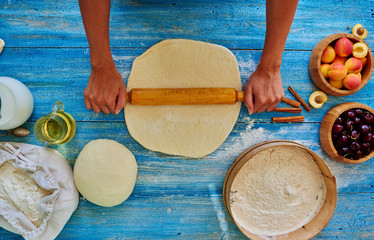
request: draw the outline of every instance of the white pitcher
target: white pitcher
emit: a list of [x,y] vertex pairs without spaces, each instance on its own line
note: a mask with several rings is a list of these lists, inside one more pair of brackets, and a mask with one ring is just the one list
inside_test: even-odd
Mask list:
[[6,130],[15,128],[21,125],[27,121],[31,115],[33,111],[34,105],[33,97],[29,89],[21,82],[13,78],[7,77],[0,77],[0,130]]

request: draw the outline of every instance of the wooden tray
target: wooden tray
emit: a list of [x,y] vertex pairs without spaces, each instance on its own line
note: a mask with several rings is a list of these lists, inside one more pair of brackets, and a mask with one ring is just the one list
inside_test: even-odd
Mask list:
[[302,227],[290,233],[276,236],[277,240],[287,239],[290,240],[298,240],[311,239],[321,231],[327,225],[333,214],[336,206],[337,198],[337,191],[336,180],[329,169],[325,162],[315,153],[301,144],[295,142],[284,140],[273,140],[260,143],[245,150],[234,162],[229,169],[226,175],[223,186],[223,198],[226,209],[234,222],[243,234],[249,238],[255,240],[262,240],[266,238],[257,235],[250,232],[238,224],[232,216],[230,202],[230,194],[233,181],[237,174],[247,161],[248,161],[256,154],[266,149],[277,146],[292,146],[304,149],[311,154],[320,170],[322,174],[326,187],[326,195],[325,200],[320,210],[310,222]]

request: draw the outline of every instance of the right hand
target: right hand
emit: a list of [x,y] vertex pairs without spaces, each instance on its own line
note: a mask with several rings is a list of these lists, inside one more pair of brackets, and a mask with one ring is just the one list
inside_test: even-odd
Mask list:
[[91,74],[86,88],[84,92],[85,105],[87,109],[93,109],[96,113],[100,113],[102,111],[106,114],[113,113],[117,114],[125,107],[126,103],[126,87],[123,82],[122,77],[115,67],[115,66],[103,67],[92,67]]
[[260,113],[264,111],[272,111],[281,100],[284,95],[284,91],[282,86],[282,82],[280,72],[280,68],[269,68],[267,64],[261,64],[261,61],[255,72],[251,76],[245,87],[245,104],[248,110],[249,114],[256,113],[254,112]]

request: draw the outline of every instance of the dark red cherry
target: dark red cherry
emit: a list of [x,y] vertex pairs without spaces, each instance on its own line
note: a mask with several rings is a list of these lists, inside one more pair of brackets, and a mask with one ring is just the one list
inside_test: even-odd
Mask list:
[[369,125],[365,124],[362,124],[360,127],[359,131],[363,134],[365,135],[366,134],[370,132],[370,130]]
[[372,141],[373,135],[372,133],[368,133],[362,137],[363,141],[367,143],[370,143]]
[[359,109],[355,109],[354,111],[356,116],[358,117],[362,116],[363,112],[363,110],[358,108]]
[[333,133],[338,134],[336,135],[340,135],[342,132],[344,128],[342,125],[338,124],[334,124],[332,129]]
[[338,150],[338,154],[342,156],[343,156],[349,153],[349,149],[346,147],[342,147],[342,148]]
[[359,135],[358,131],[354,130],[353,130],[349,133],[349,137],[354,140],[356,140],[359,136]]
[[344,112],[344,116],[347,118],[351,118],[351,119],[355,117],[355,112],[352,110],[348,110]]
[[363,116],[363,121],[366,123],[370,124],[374,122],[374,116],[370,113],[368,113]]
[[361,152],[365,155],[368,155],[369,154],[371,149],[370,147],[370,143],[362,143],[360,146],[360,148]]
[[354,123],[352,120],[349,120],[345,122],[343,126],[344,126],[344,130],[348,132],[352,130]]
[[340,135],[337,140],[337,144],[342,147],[347,145],[349,141],[348,142],[348,137],[344,135]]
[[351,142],[349,146],[349,150],[352,152],[356,152],[360,150],[360,145],[356,142]]
[[335,124],[337,124],[342,125],[343,124],[343,120],[341,116],[340,116],[336,119]]
[[357,117],[356,116],[353,120],[355,126],[359,126],[360,125],[362,121],[361,122],[361,118]]
[[358,150],[355,154],[354,152],[353,159],[356,160],[357,160],[361,158],[362,156],[362,152]]

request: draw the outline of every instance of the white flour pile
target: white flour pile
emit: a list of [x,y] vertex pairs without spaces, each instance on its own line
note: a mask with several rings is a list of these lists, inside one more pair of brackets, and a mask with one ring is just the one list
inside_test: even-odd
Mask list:
[[325,197],[325,185],[319,169],[312,156],[304,150],[299,148],[288,146],[277,146],[260,152],[251,158],[240,170],[234,179],[232,184],[230,197],[232,214],[237,223],[252,233],[262,236],[272,236],[289,233],[301,227],[309,222],[318,212],[324,201]]

